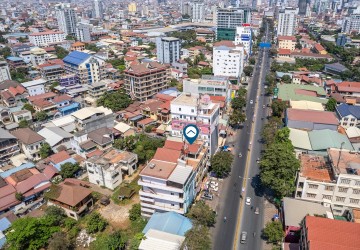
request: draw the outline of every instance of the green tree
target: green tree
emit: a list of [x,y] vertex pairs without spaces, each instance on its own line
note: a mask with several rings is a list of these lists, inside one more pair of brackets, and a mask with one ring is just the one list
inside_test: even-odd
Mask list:
[[151,133],[153,128],[155,127],[152,125],[148,126],[146,126],[145,129],[146,134],[147,133]]
[[284,233],[282,225],[283,224],[279,221],[273,221],[267,223],[263,231],[263,233],[268,242],[270,242],[276,244],[282,241],[283,237],[284,237]]
[[129,218],[131,221],[135,221],[140,218],[141,218],[141,205],[138,203],[137,203],[132,206],[132,207],[129,211]]
[[209,234],[209,230],[206,226],[198,225],[194,225],[190,230],[186,232],[185,237],[186,237],[181,247],[182,250],[188,249],[191,250],[202,250],[211,249],[211,242]]
[[272,47],[269,51],[269,55],[272,57],[276,56],[278,53],[277,49],[273,48]]
[[336,108],[337,104],[337,103],[336,99],[332,98],[329,98],[326,104],[325,105],[326,110],[329,111],[334,112]]
[[88,50],[92,51],[97,52],[100,50],[96,45],[97,44],[91,43],[86,43],[85,45],[85,49]]
[[218,152],[212,156],[210,160],[211,166],[211,170],[215,172],[215,174],[219,177],[223,177],[227,175],[231,170],[231,166],[233,161],[233,156],[230,152],[226,152],[222,151],[223,152]]
[[246,104],[246,100],[243,98],[235,98],[231,100],[231,105],[232,109],[239,109],[241,110]]
[[58,58],[61,59],[65,58],[69,53],[69,51],[68,51],[62,47],[60,46],[55,46],[55,51]]
[[141,242],[145,237],[143,233],[141,232],[137,233],[136,233],[134,237],[130,240],[130,242],[129,246],[130,250],[138,250],[139,248],[139,246]]
[[249,62],[251,65],[255,65],[256,61],[254,57],[250,57],[249,60]]
[[172,87],[176,87],[179,83],[179,81],[174,78],[173,77],[170,81],[169,86]]
[[276,100],[274,101],[273,101],[271,105],[272,111],[273,116],[281,117],[287,106],[286,102],[277,100]]
[[154,155],[157,149],[163,147],[164,143],[164,139],[154,138],[150,137],[144,134],[141,134],[138,138],[138,139],[135,145],[135,149],[132,151],[137,154],[140,163],[145,163],[146,161],[151,159]]
[[31,113],[35,113],[35,110],[31,104],[27,103],[26,102],[22,108],[22,110],[27,110],[31,112]]
[[65,39],[66,40],[76,40],[76,38],[75,37],[71,35],[67,35]]
[[242,87],[240,88],[239,88],[238,92],[238,96],[241,97],[245,98],[247,93],[247,92],[246,88]]
[[58,226],[62,225],[66,217],[64,210],[61,208],[52,205],[47,207],[46,206],[44,218],[51,222],[52,225]]
[[25,197],[24,196],[21,192],[16,192],[15,194],[15,198],[19,201],[23,201]]
[[292,79],[289,75],[283,75],[281,79],[282,81],[283,82],[288,84],[291,83]]
[[75,176],[75,175],[80,169],[80,167],[78,163],[73,164],[73,163],[68,162],[61,165],[61,169],[60,172],[59,172],[63,179],[67,178],[71,178]]
[[116,232],[110,234],[106,233],[103,233],[97,236],[95,241],[93,241],[90,245],[90,250],[105,250],[103,249],[110,250],[120,250],[125,249],[127,239],[126,238],[124,234],[123,234],[119,231],[114,231]]
[[98,212],[94,212],[89,215],[88,216],[86,220],[86,231],[91,234],[103,231],[106,227],[108,223],[107,222]]
[[275,141],[275,137],[277,130],[281,128],[282,124],[282,121],[280,117],[279,117],[274,116],[269,119],[268,123],[265,124],[262,131],[262,138],[267,145],[268,145],[274,142]]
[[127,136],[127,137],[119,139],[115,139],[113,147],[121,150],[126,150],[131,151],[135,149],[136,143],[137,138],[134,136]]
[[244,74],[247,76],[251,76],[253,72],[254,69],[253,66],[245,66],[243,70]]
[[229,125],[232,126],[236,126],[246,121],[246,117],[245,113],[241,110],[238,109],[234,109],[229,118]]
[[19,122],[19,128],[25,128],[29,126],[29,124],[27,120],[23,119]]
[[47,143],[46,143],[42,144],[42,145],[39,151],[40,155],[41,158],[43,159],[47,157],[53,153],[51,146]]
[[49,241],[49,244],[47,248],[49,250],[67,250],[72,249],[72,245],[70,241],[68,239],[66,233],[62,232],[55,232],[52,236]]
[[55,90],[55,87],[59,86],[59,82],[55,82],[51,84],[50,87],[49,87],[52,92],[56,91]]
[[36,112],[34,116],[34,118],[38,121],[45,121],[48,117],[47,113],[44,111],[38,111],[40,112]]
[[213,226],[216,222],[216,216],[215,211],[212,210],[204,201],[200,200],[200,201],[192,205],[192,206],[188,214],[188,217],[192,219],[197,224],[198,224],[209,227]]
[[114,112],[127,108],[132,102],[128,94],[127,95],[123,89],[111,93],[109,92],[105,92],[97,101],[97,106],[103,106],[110,109]]
[[2,49],[0,49],[0,55],[4,57],[2,58],[6,58],[5,59],[10,56],[11,56],[11,51],[10,47],[5,47]]

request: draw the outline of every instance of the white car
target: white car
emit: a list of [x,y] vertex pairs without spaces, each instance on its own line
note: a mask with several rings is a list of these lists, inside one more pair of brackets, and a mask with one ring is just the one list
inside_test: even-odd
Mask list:
[[251,205],[251,198],[250,197],[246,197],[246,205]]
[[250,104],[253,104],[253,100],[250,100]]

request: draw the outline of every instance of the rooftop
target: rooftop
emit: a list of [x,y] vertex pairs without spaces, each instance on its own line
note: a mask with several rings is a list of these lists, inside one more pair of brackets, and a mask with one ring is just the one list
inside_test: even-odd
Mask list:
[[333,176],[331,168],[325,161],[325,158],[322,156],[303,154],[299,157],[301,167],[300,168],[300,172],[301,176],[305,177],[308,179],[322,182],[322,181],[326,182],[330,182],[333,180]]
[[327,151],[329,156],[329,158],[332,163],[334,167],[334,171],[335,171],[337,175],[340,174],[345,174],[360,175],[360,155],[358,152],[354,152],[344,149],[341,150],[341,154],[339,159],[340,149],[333,148],[329,148]]
[[288,108],[286,112],[287,112],[287,117],[289,120],[302,121],[317,123],[322,124],[327,124],[338,125],[338,120],[334,112],[323,111],[311,110],[306,110],[298,109]]
[[190,93],[183,93],[178,96],[178,97],[171,101],[171,104],[179,105],[192,106],[197,106],[198,102],[197,103],[198,97],[197,95],[193,95]]
[[177,162],[181,155],[181,151],[176,150],[172,149],[164,148],[158,148],[156,151],[155,155],[154,155],[153,159],[158,160],[169,162],[177,163]]
[[159,160],[152,159],[147,165],[141,172],[140,175],[143,176],[149,176],[161,179],[163,179],[167,180],[176,167],[177,163],[169,162],[167,162]]
[[84,62],[85,61],[89,58],[91,57],[91,55],[83,52],[78,51],[74,51],[69,54],[63,59],[64,63],[72,64],[77,66]]
[[324,111],[324,108],[322,104],[317,102],[307,101],[301,101],[303,100],[298,101],[290,100],[290,107],[294,109],[314,110],[323,111]]
[[[327,99],[325,98],[326,94],[325,90],[323,88],[312,85],[289,84],[288,84],[279,84],[278,87],[279,89],[278,98],[284,101],[291,101],[289,100],[299,101],[303,100],[304,101],[311,101],[325,104],[326,102],[327,104]],[[309,94],[308,95],[303,92],[302,94],[296,93],[296,90],[304,90],[309,92]],[[316,93],[316,96],[310,95],[310,92],[315,93]]]
[[171,174],[168,179],[168,181],[169,181],[180,184],[184,185],[188,179],[191,174],[193,170],[193,168],[192,167],[184,166],[177,166],[173,172]]
[[55,189],[54,194],[55,192],[54,196],[50,197],[53,200],[55,200],[68,205],[74,207],[87,197],[92,193],[91,189],[86,188],[76,184],[69,182],[65,180],[65,181],[61,183],[58,185],[53,185],[51,189]]
[[20,128],[16,130],[11,132],[19,141],[27,145],[42,141],[46,139],[34,131],[29,128]]

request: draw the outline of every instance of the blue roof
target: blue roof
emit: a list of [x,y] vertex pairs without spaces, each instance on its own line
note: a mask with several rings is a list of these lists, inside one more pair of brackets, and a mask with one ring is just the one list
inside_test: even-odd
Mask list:
[[80,104],[76,102],[75,102],[71,104],[63,107],[61,107],[58,109],[62,112],[65,112],[70,110],[72,109],[79,108]]
[[0,231],[4,231],[10,227],[11,226],[11,222],[5,217],[4,216],[1,220],[0,218]]
[[69,54],[63,59],[64,63],[72,64],[76,65],[80,65],[82,63],[90,57],[91,57],[91,55],[83,52],[78,51],[74,51]]
[[12,174],[24,169],[28,168],[32,168],[36,166],[31,162],[29,162],[24,164],[23,164],[17,167],[11,169],[4,172],[0,173],[0,176],[3,178],[5,178],[11,175]]
[[338,113],[341,117],[345,117],[346,116],[351,115],[358,119],[360,119],[360,106],[356,106],[345,104],[343,103],[336,107]]
[[7,60],[14,61],[24,61],[23,58],[10,56],[6,58]]
[[186,232],[192,228],[192,225],[191,220],[175,212],[167,212],[165,213],[154,213],[151,217],[144,229],[142,233],[146,234],[148,230],[153,229],[164,232],[181,236],[184,236]]
[[5,235],[1,232],[0,233],[0,246],[1,250],[2,248],[5,244],[6,243],[6,239]]

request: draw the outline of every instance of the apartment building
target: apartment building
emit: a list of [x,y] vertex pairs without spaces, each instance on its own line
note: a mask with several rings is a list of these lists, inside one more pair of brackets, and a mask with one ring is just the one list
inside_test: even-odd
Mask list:
[[33,33],[29,34],[29,41],[33,44],[37,46],[45,46],[53,44],[62,43],[65,39],[66,36],[64,32],[62,31],[45,31],[47,32],[43,32]]
[[344,33],[349,34],[353,32],[358,33],[360,32],[360,13],[354,13],[350,15],[350,16],[343,19],[342,28],[341,32]]
[[209,152],[211,155],[215,153],[218,147],[218,137],[219,115],[220,113],[219,108],[219,104],[214,103],[210,100],[210,96],[206,95],[202,95],[200,96],[189,93],[182,93],[182,94],[173,100],[172,100],[170,105],[172,117],[171,130],[171,135],[174,137],[178,137],[183,138],[183,129],[186,125],[191,124],[196,124],[200,131],[198,138],[198,140],[205,142],[205,146],[209,148]]
[[343,104],[338,105],[335,110],[339,118],[341,126],[345,128],[354,127],[358,127],[360,123],[360,106],[350,105],[346,103],[341,103]]
[[313,155],[300,155],[301,168],[298,174],[295,198],[317,202],[331,205],[334,215],[342,216],[351,208],[360,208],[360,178],[359,173],[360,156],[358,153],[343,149],[337,149],[331,148],[327,150],[328,157]]
[[0,82],[7,80],[11,80],[10,70],[9,69],[8,65],[6,61],[0,61]]
[[204,21],[205,19],[205,5],[203,1],[201,0],[196,0],[192,2],[191,1],[192,7],[192,22],[198,22],[200,23]]
[[43,94],[45,93],[45,84],[48,82],[44,79],[40,78],[40,79],[35,80],[22,83],[21,84],[27,91],[29,95],[29,96],[33,96]]
[[287,49],[294,52],[297,41],[295,36],[278,36],[277,41],[278,39],[278,48],[281,49]]
[[107,90],[107,80],[104,80],[97,82],[88,86],[88,92],[89,96],[95,100],[95,101],[104,94]]
[[106,62],[99,58],[83,52],[77,51],[73,51],[67,56],[63,59],[64,63],[65,70],[67,74],[76,74],[79,78],[81,84],[93,84],[100,81],[100,80],[104,79],[106,73],[105,68]]
[[168,83],[170,76],[170,70],[169,66],[165,65],[155,62],[144,62],[142,63],[134,64],[124,71],[124,84],[126,92],[134,99],[141,101],[145,101],[164,89],[168,88]]
[[239,8],[217,8],[216,29],[216,34],[217,40],[227,40],[234,41],[236,36],[236,28],[241,26],[246,23],[251,23],[251,7],[241,7]]
[[75,122],[75,127],[77,131],[81,131],[90,132],[96,129],[104,127],[111,128],[113,128],[114,124],[114,115],[112,111],[102,106],[94,108],[95,107],[89,107],[83,108],[71,114],[71,116],[75,119],[74,124]]
[[241,45],[236,45],[231,41],[222,41],[214,43],[213,50],[213,72],[215,76],[226,76],[231,77],[235,79],[239,79],[243,72],[245,54],[244,53],[244,47]]
[[277,35],[280,36],[291,36],[295,35],[297,31],[296,31],[298,24],[298,20],[297,16],[298,12],[298,9],[288,7],[279,11],[278,18]]
[[44,49],[38,48],[34,48],[30,50],[30,61],[34,67],[38,66],[38,65],[46,63],[50,56]]
[[187,93],[191,93],[197,95],[204,95],[206,94],[212,96],[224,96],[227,102],[229,102],[231,98],[231,88],[229,78],[225,76],[202,75],[202,78],[198,79],[192,79],[188,78],[183,80],[183,92]]
[[56,17],[58,24],[58,26],[59,30],[65,33],[65,35],[70,35],[75,36],[76,32],[77,17],[76,14],[75,9],[70,7],[70,4],[59,4],[55,6],[56,12]]
[[252,30],[250,25],[248,24],[243,24],[242,26],[238,27],[236,27],[236,33],[234,45],[241,45],[243,46],[247,56],[250,56],[252,53]]
[[179,60],[180,58],[180,48],[181,44],[180,43],[180,39],[172,37],[157,37],[156,40],[156,44],[157,60],[161,63],[173,63]]
[[99,156],[94,156],[86,160],[85,163],[87,170],[89,178],[89,182],[101,186],[103,186],[112,190],[113,190],[122,183],[123,179],[123,174],[128,174],[130,175],[136,170],[137,166],[138,159],[136,154],[124,151],[120,151],[115,149],[113,149]]
[[45,79],[50,83],[56,82],[60,80],[59,79],[65,72],[64,68],[62,65],[58,64],[43,64],[39,66],[40,70],[41,76]]
[[6,130],[2,128],[0,128],[0,166],[7,163],[9,160],[9,158],[19,153],[20,151],[19,145],[17,141],[17,138],[11,134]]
[[11,132],[12,135],[16,137],[19,142],[21,150],[26,156],[29,160],[39,160],[41,159],[40,154],[39,152],[42,145],[45,141],[45,138],[41,136],[29,128],[20,128],[16,130]]

